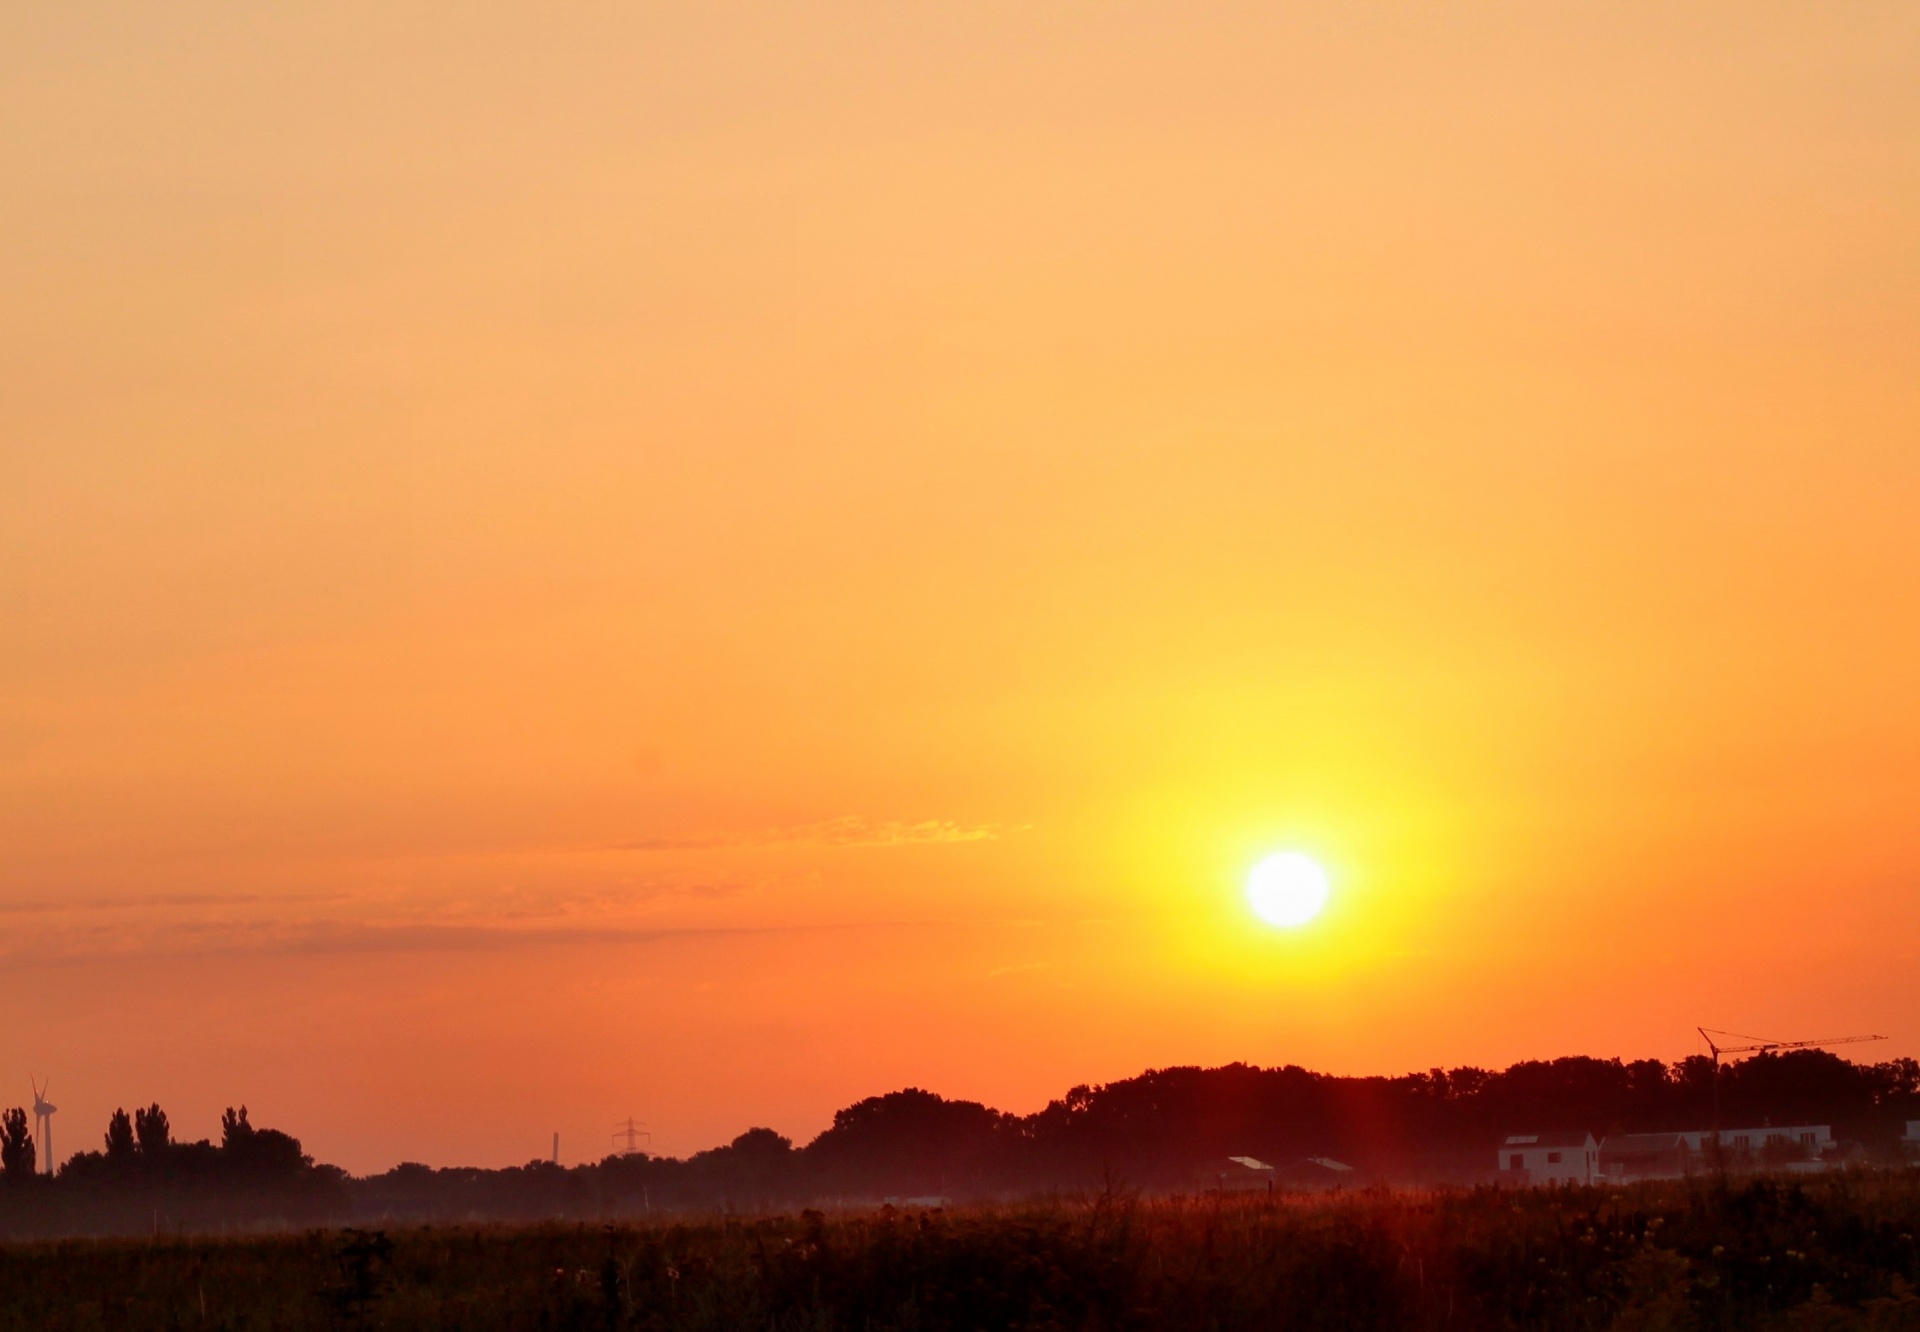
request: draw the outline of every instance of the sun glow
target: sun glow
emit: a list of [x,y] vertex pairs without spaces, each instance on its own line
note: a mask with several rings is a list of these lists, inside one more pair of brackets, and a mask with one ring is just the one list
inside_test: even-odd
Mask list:
[[1248,877],[1246,894],[1254,913],[1268,924],[1280,927],[1296,927],[1311,921],[1324,909],[1330,893],[1329,879],[1323,868],[1311,858],[1298,852],[1280,852],[1267,857],[1256,864]]

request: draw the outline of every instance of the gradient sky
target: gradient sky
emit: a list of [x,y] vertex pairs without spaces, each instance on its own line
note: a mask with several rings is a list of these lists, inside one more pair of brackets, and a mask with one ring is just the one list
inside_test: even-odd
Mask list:
[[[1153,1065],[1241,1060],[1370,1073],[1570,1054],[1685,1056],[1696,1023],[1791,1037],[1882,1030],[1874,1058],[1920,1052],[1920,8],[1898,3],[1195,3],[101,4],[72,0],[0,11],[0,1088],[51,1074],[59,1154],[97,1143],[110,1109],[158,1099],[191,1137],[237,1102],[343,1165],[499,1163],[598,1156],[628,1113],[681,1153],[763,1123],[804,1140],[859,1096],[913,1084],[1015,1110]],[[1248,866],[1281,846],[1318,855],[1337,885],[1327,915],[1296,933],[1259,926],[1239,893]]]

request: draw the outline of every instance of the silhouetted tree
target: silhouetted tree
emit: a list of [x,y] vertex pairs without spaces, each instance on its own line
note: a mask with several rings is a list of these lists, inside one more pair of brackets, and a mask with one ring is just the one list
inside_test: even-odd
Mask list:
[[836,1112],[832,1125],[805,1150],[808,1161],[834,1189],[912,1192],[946,1192],[975,1185],[1018,1131],[1017,1119],[974,1102],[951,1100],[920,1089],[913,1088],[868,1099]]
[[312,1160],[304,1155],[299,1139],[274,1129],[256,1129],[249,1123],[247,1107],[243,1106],[236,1110],[230,1107],[223,1113],[221,1153],[233,1169],[256,1180],[271,1178],[292,1178],[312,1166]]
[[1721,1068],[1723,1123],[1763,1123],[1790,1124],[1824,1122],[1851,1127],[1871,1114],[1875,1090],[1871,1067],[1855,1064],[1827,1051],[1808,1049],[1776,1053],[1766,1052]]
[[112,1114],[105,1136],[105,1153],[108,1160],[117,1163],[127,1163],[134,1159],[137,1147],[132,1119],[122,1107]]
[[734,1139],[729,1148],[741,1159],[754,1162],[775,1162],[785,1160],[793,1147],[792,1140],[769,1128],[758,1127],[749,1129]]
[[165,1112],[155,1103],[146,1108],[136,1110],[134,1130],[139,1150],[143,1157],[154,1158],[166,1152],[171,1145],[169,1123]]
[[9,1182],[17,1182],[31,1178],[35,1173],[36,1157],[35,1146],[27,1125],[27,1116],[24,1109],[16,1107],[5,1111],[0,1117],[0,1168]]

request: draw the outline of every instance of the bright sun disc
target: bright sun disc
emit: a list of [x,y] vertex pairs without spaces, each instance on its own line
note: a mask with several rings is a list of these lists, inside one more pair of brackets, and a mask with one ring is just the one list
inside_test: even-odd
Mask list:
[[1246,894],[1256,916],[1271,925],[1289,927],[1302,925],[1316,917],[1324,907],[1331,888],[1326,873],[1313,859],[1296,852],[1282,852],[1268,856],[1255,865],[1248,877]]

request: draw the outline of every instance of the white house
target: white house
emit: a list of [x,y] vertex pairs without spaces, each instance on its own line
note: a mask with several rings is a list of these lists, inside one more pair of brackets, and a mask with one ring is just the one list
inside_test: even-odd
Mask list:
[[[1734,1155],[1759,1155],[1770,1147],[1777,1149],[1798,1149],[1809,1159],[1819,1159],[1835,1147],[1830,1125],[1794,1125],[1720,1130],[1721,1150]],[[1711,1129],[1682,1132],[1689,1150],[1697,1154],[1705,1152],[1713,1135]]]
[[1499,1149],[1497,1167],[1503,1180],[1523,1184],[1586,1184],[1595,1182],[1598,1176],[1598,1145],[1590,1133],[1581,1130],[1508,1135]]
[[1906,1150],[1911,1154],[1920,1154],[1920,1120],[1908,1120],[1906,1124],[1906,1129],[1901,1141]]
[[1641,1133],[1609,1136],[1600,1143],[1599,1155],[1600,1172],[1609,1181],[1627,1182],[1631,1180],[1681,1178],[1688,1173],[1693,1157],[1682,1134],[1675,1133]]

